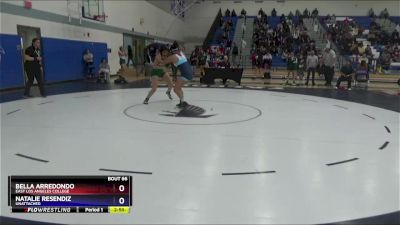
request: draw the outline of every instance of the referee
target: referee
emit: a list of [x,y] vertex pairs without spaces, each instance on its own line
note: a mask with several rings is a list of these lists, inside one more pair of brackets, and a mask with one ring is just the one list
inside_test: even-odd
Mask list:
[[25,69],[27,76],[28,80],[25,87],[24,98],[34,97],[30,95],[30,89],[33,84],[35,78],[36,78],[40,91],[40,93],[42,97],[46,97],[43,81],[42,72],[43,71],[42,64],[42,59],[40,49],[40,39],[35,37],[32,41],[32,45],[25,50]]

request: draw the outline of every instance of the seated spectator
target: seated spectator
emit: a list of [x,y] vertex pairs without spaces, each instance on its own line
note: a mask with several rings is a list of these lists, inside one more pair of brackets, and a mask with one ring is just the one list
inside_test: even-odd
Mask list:
[[363,45],[363,43],[359,43],[358,46],[358,53],[361,55],[365,53],[365,49]]
[[369,46],[371,45],[367,45],[366,50],[365,48],[365,53],[367,57],[372,57],[373,56],[371,47]]
[[369,84],[369,70],[367,62],[364,60],[362,60],[360,64],[357,68],[355,74],[355,82],[360,82],[367,81]]
[[397,45],[394,49],[391,57],[392,57],[393,62],[400,62],[400,49]]
[[361,55],[360,53],[358,60],[358,64],[361,64],[362,61],[368,62],[368,59],[365,53]]
[[94,68],[93,63],[94,57],[92,53],[91,53],[89,49],[86,49],[85,53],[83,57],[84,62],[86,67],[87,77],[88,78],[92,78],[94,76],[93,71]]
[[[400,35],[398,30],[396,28],[392,33],[392,41],[393,43],[397,43],[400,44]],[[397,26],[399,26],[398,24]]]
[[231,66],[230,61],[229,63],[229,59],[227,55],[225,55],[223,59],[224,60],[220,62],[218,67],[221,68],[230,68]]
[[102,81],[104,80],[105,82],[109,82],[110,80],[110,67],[108,63],[107,59],[102,59],[100,66],[99,72],[100,78],[98,79]]
[[384,69],[389,69],[391,61],[391,56],[388,50],[385,49],[383,53],[380,56],[378,60],[379,60],[379,63],[383,70]]
[[336,88],[337,90],[340,86],[340,83],[343,81],[347,81],[348,83],[348,90],[351,90],[352,75],[354,74],[354,70],[353,69],[350,61],[347,61],[342,67],[340,72],[341,74],[338,80],[337,81]]

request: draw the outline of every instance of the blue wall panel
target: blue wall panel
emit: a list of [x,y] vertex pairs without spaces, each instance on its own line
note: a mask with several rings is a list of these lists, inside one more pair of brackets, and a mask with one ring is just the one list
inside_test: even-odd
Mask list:
[[16,35],[0,34],[0,47],[5,51],[0,53],[1,60],[0,65],[0,89],[18,87],[24,86],[24,74],[22,64],[22,57],[20,48],[21,42],[21,38]]
[[42,41],[43,46],[44,68],[46,82],[54,82],[70,80],[75,80],[84,78],[85,70],[84,72],[83,54],[86,49],[90,49],[94,56],[95,71],[98,71],[99,65],[102,58],[108,58],[107,51],[107,43],[86,42],[52,38],[43,38]]
[[[83,54],[86,49],[90,49],[94,56],[95,73],[96,71],[97,73],[101,59],[108,58],[107,45],[106,43],[87,42],[43,37],[42,40],[42,52],[44,60],[44,70],[46,83],[57,82],[71,80],[75,80],[84,78],[85,70],[84,72]],[[4,50],[6,54],[1,54],[0,71],[0,89],[3,89],[24,86],[24,75],[21,51],[20,52],[21,39],[19,36],[15,35],[0,34],[0,45]]]

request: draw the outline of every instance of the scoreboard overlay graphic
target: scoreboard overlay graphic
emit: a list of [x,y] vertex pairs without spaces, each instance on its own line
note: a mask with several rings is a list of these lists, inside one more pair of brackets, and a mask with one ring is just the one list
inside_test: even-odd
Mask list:
[[8,176],[8,203],[13,213],[129,213],[132,205],[132,176]]

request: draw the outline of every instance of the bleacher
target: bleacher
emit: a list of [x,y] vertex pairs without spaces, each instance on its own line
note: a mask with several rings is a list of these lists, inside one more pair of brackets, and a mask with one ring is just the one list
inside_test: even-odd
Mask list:
[[397,24],[400,24],[400,16],[391,16],[390,19],[391,21]]
[[280,17],[276,16],[278,17],[274,17],[270,16],[269,18],[268,16],[268,23],[274,30],[280,22]]
[[272,67],[275,68],[285,68],[287,67],[287,63],[282,59],[280,55],[273,55],[272,62]]
[[370,25],[373,20],[374,19],[368,16],[352,16],[349,18],[352,18],[361,28],[365,29],[369,29]]
[[[231,18],[233,23],[233,27],[230,31],[228,35],[228,37],[230,40],[234,40],[235,30],[236,30],[236,26],[238,19],[238,17],[229,17],[224,16],[223,18],[224,22],[228,21]],[[223,29],[219,26],[216,30],[215,32],[212,40],[210,44],[209,42],[210,45],[218,45],[219,43],[220,37],[221,37],[223,33]]]

